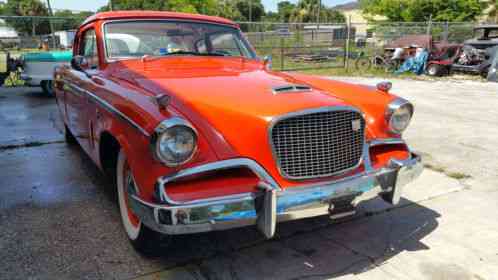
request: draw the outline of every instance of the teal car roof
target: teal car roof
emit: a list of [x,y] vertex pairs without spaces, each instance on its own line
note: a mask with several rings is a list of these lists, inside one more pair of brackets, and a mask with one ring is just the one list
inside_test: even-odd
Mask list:
[[35,62],[68,62],[71,60],[72,56],[72,51],[58,51],[54,52],[42,52],[26,53],[22,55],[24,61]]

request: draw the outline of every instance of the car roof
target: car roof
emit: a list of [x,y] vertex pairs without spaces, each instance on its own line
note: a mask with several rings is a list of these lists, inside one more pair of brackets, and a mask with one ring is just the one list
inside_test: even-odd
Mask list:
[[235,26],[239,26],[232,21],[224,18],[213,16],[209,16],[197,14],[181,13],[177,12],[161,11],[145,11],[138,10],[134,11],[117,11],[103,12],[97,13],[87,18],[82,24],[82,26],[95,21],[100,20],[132,19],[170,19],[187,20],[202,21],[221,24],[225,24]]
[[487,24],[485,25],[480,25],[473,28],[475,29],[498,29],[498,25],[496,24]]

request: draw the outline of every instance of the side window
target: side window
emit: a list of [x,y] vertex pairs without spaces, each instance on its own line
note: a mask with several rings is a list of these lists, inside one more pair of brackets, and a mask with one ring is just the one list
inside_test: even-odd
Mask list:
[[220,33],[218,34],[214,34],[210,36],[210,40],[212,45],[212,52],[225,54],[233,56],[242,56],[242,51],[236,41],[233,34],[229,33]]
[[79,50],[79,55],[83,56],[87,59],[90,69],[94,69],[98,67],[98,59],[97,44],[95,32],[93,29],[89,29],[83,34],[82,39]]

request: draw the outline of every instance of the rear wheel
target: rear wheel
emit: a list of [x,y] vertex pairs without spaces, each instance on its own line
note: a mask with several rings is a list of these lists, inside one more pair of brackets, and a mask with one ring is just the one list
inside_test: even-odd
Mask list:
[[438,77],[442,76],[447,72],[445,68],[441,65],[437,64],[430,64],[427,68],[427,74],[430,76],[434,76]]
[[41,87],[45,95],[48,96],[53,97],[54,95],[53,84],[52,80],[46,80],[41,82]]
[[129,240],[136,250],[145,255],[155,255],[158,251],[159,243],[161,240],[161,235],[144,225],[139,218],[133,212],[129,204],[130,199],[130,195],[139,195],[139,190],[124,153],[122,149],[119,152],[116,171],[118,199],[122,223]]

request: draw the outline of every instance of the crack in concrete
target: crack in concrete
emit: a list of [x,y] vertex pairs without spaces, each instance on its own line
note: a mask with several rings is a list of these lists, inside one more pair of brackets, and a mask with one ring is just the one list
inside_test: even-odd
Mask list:
[[12,150],[16,149],[33,147],[37,147],[47,145],[56,144],[60,144],[66,142],[63,140],[56,140],[52,141],[43,141],[45,142],[38,141],[28,142],[16,144],[6,145],[0,146],[0,151]]

